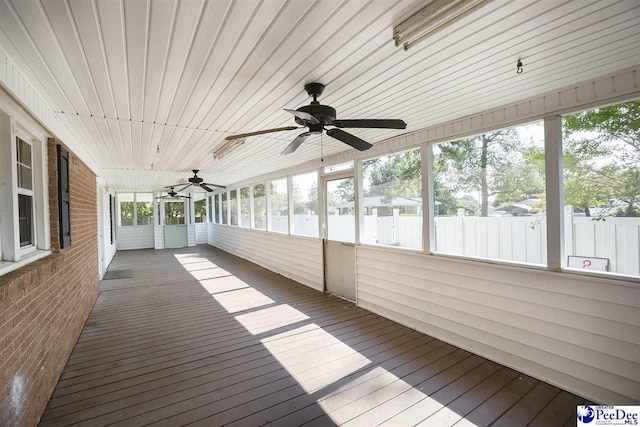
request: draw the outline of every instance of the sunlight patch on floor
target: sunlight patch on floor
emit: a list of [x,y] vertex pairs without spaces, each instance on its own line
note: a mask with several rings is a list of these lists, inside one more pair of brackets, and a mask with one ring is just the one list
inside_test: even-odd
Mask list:
[[203,280],[231,276],[231,274],[225,270],[216,266],[215,268],[210,268],[194,271],[189,272],[195,279],[200,281]]
[[[369,364],[370,360],[365,357],[336,337],[312,323],[290,331],[294,333],[300,333],[299,337],[291,351],[282,352],[282,346],[279,340],[264,339],[260,341],[306,392],[310,393],[328,386],[340,379]],[[309,331],[310,327],[314,331],[309,334],[309,344],[304,343],[307,336],[302,332]],[[322,364],[318,362],[331,357],[331,362]],[[310,352],[314,357],[309,357]],[[276,347],[279,351],[273,351]]]
[[213,294],[230,291],[247,288],[251,287],[243,281],[234,276],[230,275],[223,276],[210,278],[199,279],[199,283],[206,289],[208,293]]
[[267,308],[236,316],[235,319],[251,333],[255,335],[294,324],[310,318],[301,312],[286,304],[276,306]]
[[195,262],[181,265],[186,271],[191,272],[212,269],[220,269],[217,265],[210,261],[205,260],[203,261]]
[[230,313],[234,313],[274,303],[274,301],[255,289],[248,287],[247,288],[235,290],[217,294],[212,294],[213,298],[224,308]]

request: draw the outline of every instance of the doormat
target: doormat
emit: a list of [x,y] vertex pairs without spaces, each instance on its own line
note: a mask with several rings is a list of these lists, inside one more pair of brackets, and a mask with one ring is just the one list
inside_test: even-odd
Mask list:
[[132,278],[133,276],[133,270],[129,269],[126,269],[122,270],[113,270],[107,271],[106,275],[105,275],[103,280],[122,279],[128,278]]

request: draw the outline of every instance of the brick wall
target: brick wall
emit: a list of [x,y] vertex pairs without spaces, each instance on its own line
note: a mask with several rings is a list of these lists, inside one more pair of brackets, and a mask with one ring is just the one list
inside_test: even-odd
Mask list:
[[51,241],[54,254],[0,277],[0,426],[33,426],[37,424],[97,297],[99,289],[98,272],[98,230],[96,176],[70,152],[71,246],[59,251],[58,221],[56,141],[51,140],[47,143],[50,204]]

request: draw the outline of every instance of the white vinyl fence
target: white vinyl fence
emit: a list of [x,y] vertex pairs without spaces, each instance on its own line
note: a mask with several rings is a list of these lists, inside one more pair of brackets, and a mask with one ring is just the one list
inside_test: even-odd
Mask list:
[[[503,217],[476,217],[460,215],[452,217],[435,217],[435,248],[436,252],[546,265],[546,220],[545,216]],[[609,271],[634,275],[640,274],[640,218],[611,217],[599,222],[591,218],[573,216],[568,206],[565,217],[565,237],[566,255],[606,258],[609,263]],[[361,239],[363,243],[387,245],[418,249],[422,248],[422,216],[402,216],[397,214],[392,216],[365,215]],[[354,235],[355,218],[349,215],[330,215],[328,219],[331,235]],[[295,234],[317,236],[318,217],[314,215],[294,215]],[[280,217],[280,222],[287,217]]]

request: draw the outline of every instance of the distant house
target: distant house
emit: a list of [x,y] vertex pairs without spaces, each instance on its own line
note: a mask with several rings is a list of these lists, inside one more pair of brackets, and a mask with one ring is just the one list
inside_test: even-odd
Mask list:
[[[378,216],[393,216],[393,209],[398,209],[400,214],[417,215],[422,213],[422,197],[411,198],[399,197],[394,198],[389,202],[385,202],[383,196],[369,196],[363,198],[363,207],[365,215],[372,215],[375,208]],[[354,203],[352,202],[348,202],[337,206],[337,207],[342,215],[353,209]],[[435,205],[440,205],[440,202],[435,201]]]
[[[540,202],[540,199],[533,198],[527,199],[511,204],[505,205],[495,208],[494,213],[495,214],[498,212],[503,212],[508,215],[519,216],[530,215],[538,212],[537,204]],[[492,216],[498,216],[497,214]]]

